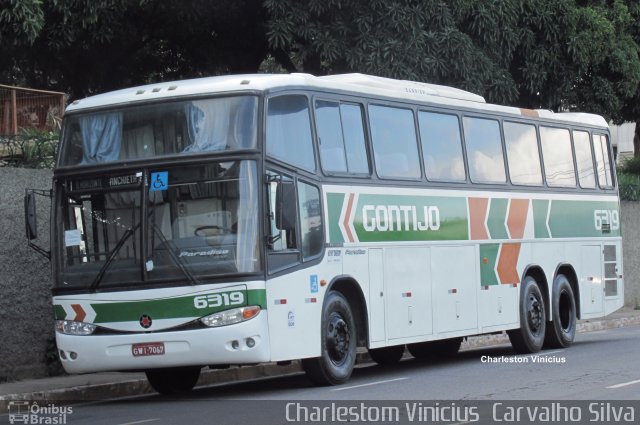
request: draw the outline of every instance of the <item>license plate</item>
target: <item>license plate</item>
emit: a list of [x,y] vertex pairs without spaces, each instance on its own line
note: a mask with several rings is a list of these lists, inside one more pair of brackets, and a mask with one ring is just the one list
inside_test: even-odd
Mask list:
[[140,343],[132,345],[132,353],[134,357],[143,356],[165,355],[165,347],[163,342],[154,342],[152,343]]

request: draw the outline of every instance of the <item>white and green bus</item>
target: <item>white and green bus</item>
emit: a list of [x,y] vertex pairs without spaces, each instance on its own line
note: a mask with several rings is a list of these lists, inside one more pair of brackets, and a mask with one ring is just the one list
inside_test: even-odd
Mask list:
[[[204,367],[300,360],[310,379],[320,384],[340,384],[351,376],[358,347],[366,347],[376,363],[398,362],[406,349],[417,358],[456,354],[464,337],[506,331],[516,352],[535,352],[545,347],[567,347],[573,342],[577,320],[605,316],[624,305],[619,201],[606,121],[597,115],[520,109],[486,103],[481,96],[448,87],[355,74],[318,77],[294,74],[226,76],[156,84],[108,93],[73,102],[66,111],[53,183],[51,251],[56,338],[59,356],[67,372],[144,370],[156,391],[167,393],[191,390]],[[28,238],[36,238],[33,194],[26,194]]]

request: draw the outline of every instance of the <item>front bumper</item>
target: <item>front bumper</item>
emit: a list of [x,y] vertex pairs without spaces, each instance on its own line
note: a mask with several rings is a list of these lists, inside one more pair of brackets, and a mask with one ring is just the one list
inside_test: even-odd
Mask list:
[[[143,370],[147,369],[184,366],[201,366],[221,364],[244,364],[268,362],[270,358],[267,312],[263,310],[253,319],[236,324],[222,327],[193,330],[146,333],[136,333],[116,335],[100,335],[78,336],[56,333],[56,341],[62,363],[67,373],[83,373],[105,371]],[[164,342],[164,355],[133,356],[132,344]],[[249,338],[253,339],[254,345],[246,343]]]

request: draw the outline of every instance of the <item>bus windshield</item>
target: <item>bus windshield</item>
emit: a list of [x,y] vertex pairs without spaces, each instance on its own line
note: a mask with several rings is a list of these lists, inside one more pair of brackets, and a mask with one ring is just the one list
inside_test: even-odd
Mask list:
[[258,100],[256,96],[235,96],[230,97],[168,102],[110,109],[106,111],[70,115],[65,121],[61,153],[59,159],[59,166],[87,165],[171,155],[241,150],[257,148],[257,110]]
[[[258,201],[256,167],[255,161],[244,160],[164,168],[160,170],[147,169],[124,175],[105,176],[100,178],[70,179],[62,182],[58,190],[57,213],[61,219],[55,221],[60,228],[58,241],[61,264],[59,285],[68,288],[88,288],[95,290],[115,285],[137,287],[146,282],[181,282],[187,284],[200,283],[200,279],[232,274],[260,272],[261,268],[258,241]],[[145,176],[150,184],[145,185]]]

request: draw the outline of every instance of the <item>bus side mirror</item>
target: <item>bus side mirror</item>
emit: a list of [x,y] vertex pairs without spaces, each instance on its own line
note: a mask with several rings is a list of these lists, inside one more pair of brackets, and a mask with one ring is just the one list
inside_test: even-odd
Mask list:
[[35,250],[35,251],[49,259],[51,258],[51,252],[32,242],[34,240],[38,238],[37,223],[36,198],[35,195],[47,197],[51,200],[52,192],[49,190],[44,190],[26,189],[24,198],[25,218],[25,229],[28,246]]
[[36,205],[35,194],[27,190],[24,197],[25,219],[25,227],[27,240],[30,241],[37,239],[37,220]]
[[296,226],[296,207],[295,188],[293,182],[287,181],[281,181],[276,188],[276,200],[275,204],[276,208],[275,224],[277,229],[282,230],[293,230]]

